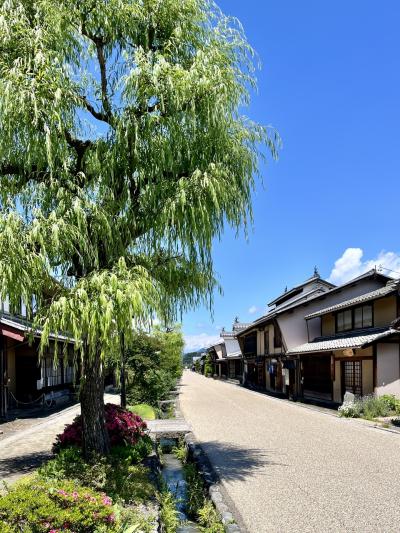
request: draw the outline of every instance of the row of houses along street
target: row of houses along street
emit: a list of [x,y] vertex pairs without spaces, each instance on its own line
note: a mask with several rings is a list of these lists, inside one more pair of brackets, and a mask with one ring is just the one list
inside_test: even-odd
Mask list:
[[250,387],[260,389],[295,400],[315,401],[333,406],[341,404],[347,391],[357,396],[391,394],[400,397],[400,358],[399,281],[385,275],[374,269],[339,286],[322,279],[315,268],[313,276],[302,283],[284,292],[269,303],[267,313],[249,324],[243,324],[236,319],[231,331],[222,330],[219,341],[206,350],[212,362],[214,375],[221,378],[234,379]]

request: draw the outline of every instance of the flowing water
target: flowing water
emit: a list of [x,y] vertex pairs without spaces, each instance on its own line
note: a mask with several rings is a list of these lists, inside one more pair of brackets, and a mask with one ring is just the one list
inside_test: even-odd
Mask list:
[[[178,529],[178,533],[194,533],[200,531],[197,525],[188,519],[185,511],[187,498],[187,486],[184,473],[183,466],[180,460],[175,457],[172,453],[163,453],[163,467],[161,473],[168,489],[173,495],[177,502],[176,504],[177,510],[179,514],[179,518],[183,524]],[[161,447],[166,446],[170,447],[171,441],[160,441]]]

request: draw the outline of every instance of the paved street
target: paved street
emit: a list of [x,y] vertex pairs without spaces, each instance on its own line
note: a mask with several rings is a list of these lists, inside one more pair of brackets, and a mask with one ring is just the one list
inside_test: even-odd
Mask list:
[[183,414],[192,426],[196,437],[203,445],[211,461],[222,477],[224,488],[235,505],[248,532],[252,533],[275,532],[400,532],[400,435],[374,428],[362,421],[342,419],[295,404],[252,392],[239,387],[205,378],[186,370],[182,382],[181,407]]
[[[20,428],[9,436],[6,436],[0,440],[0,483],[5,480],[8,484],[13,482],[21,476],[30,472],[51,456],[51,448],[57,434],[61,433],[66,424],[70,423],[73,419],[80,411],[80,406],[78,404],[39,420],[34,420],[29,427],[28,421],[24,421],[24,426]],[[105,394],[105,402],[119,403],[119,396],[115,395]]]

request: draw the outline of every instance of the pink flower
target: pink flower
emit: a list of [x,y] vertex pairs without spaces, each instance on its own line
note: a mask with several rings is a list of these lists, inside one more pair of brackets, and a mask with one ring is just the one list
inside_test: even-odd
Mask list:
[[107,506],[112,505],[112,501],[110,497],[105,495],[106,496],[103,496],[102,500],[103,504]]

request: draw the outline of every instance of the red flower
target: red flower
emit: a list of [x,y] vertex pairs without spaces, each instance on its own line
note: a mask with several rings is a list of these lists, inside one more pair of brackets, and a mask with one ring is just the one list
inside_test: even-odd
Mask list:
[[[147,426],[145,422],[138,416],[114,404],[105,404],[105,421],[110,440],[111,445],[128,444],[136,444],[139,438],[143,436]],[[81,415],[78,415],[71,424],[67,425],[62,433],[57,436],[52,450],[56,452],[61,448],[74,445],[82,448],[82,420]]]

